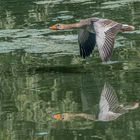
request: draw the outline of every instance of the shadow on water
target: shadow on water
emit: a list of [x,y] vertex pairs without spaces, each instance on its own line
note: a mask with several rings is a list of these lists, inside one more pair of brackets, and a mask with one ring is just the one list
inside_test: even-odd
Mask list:
[[[140,71],[140,57],[139,48],[140,44],[139,35],[140,24],[139,15],[139,0],[129,1],[131,0],[119,0],[115,1],[103,0],[99,1],[93,0],[25,0],[0,0],[0,140],[59,140],[65,139],[76,140],[80,139],[85,140],[98,139],[102,140],[113,139],[125,140],[132,139],[138,140],[140,136],[139,134],[140,128],[140,109],[138,106],[140,99]],[[106,64],[102,64],[96,48],[92,56],[84,60],[79,57],[79,50],[77,40],[77,30],[58,31],[49,31],[48,27],[53,24],[60,22],[67,23],[72,23],[83,18],[86,18],[95,16],[114,19],[114,20],[134,25],[137,29],[132,32],[119,34],[116,39],[115,46],[111,61]]]

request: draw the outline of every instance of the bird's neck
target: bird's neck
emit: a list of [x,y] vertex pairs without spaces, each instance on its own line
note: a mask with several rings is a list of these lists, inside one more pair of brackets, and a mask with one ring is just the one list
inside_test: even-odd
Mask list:
[[66,24],[64,28],[66,29],[79,28],[83,28],[87,26],[90,26],[92,23],[97,21],[98,20],[100,19],[98,18],[87,18],[89,19],[82,20],[79,22],[71,24]]
[[74,23],[72,24],[65,24],[64,27],[66,29],[68,29],[79,28],[83,26],[79,23]]

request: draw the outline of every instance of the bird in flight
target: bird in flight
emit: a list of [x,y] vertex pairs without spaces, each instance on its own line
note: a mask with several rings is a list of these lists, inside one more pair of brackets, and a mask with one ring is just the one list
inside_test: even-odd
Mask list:
[[119,32],[125,32],[134,30],[135,28],[136,27],[125,24],[122,24],[109,19],[105,19],[93,17],[94,18],[90,18],[82,20],[80,22],[69,24],[56,24],[51,26],[50,29],[53,30],[63,30],[76,28],[80,28],[80,31],[78,35],[78,40],[80,51],[80,56],[84,58],[88,57],[92,52],[96,44],[99,51],[100,56],[103,62],[107,62],[111,57],[112,52],[113,50],[115,39],[116,34]]

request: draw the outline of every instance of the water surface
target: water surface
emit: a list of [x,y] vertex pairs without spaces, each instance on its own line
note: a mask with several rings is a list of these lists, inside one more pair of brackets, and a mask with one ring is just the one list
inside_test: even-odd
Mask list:
[[[124,106],[139,103],[140,99],[140,15],[139,9],[140,5],[140,0],[93,0],[5,0],[0,0],[0,88],[0,140],[75,140],[122,140],[140,140],[140,108],[132,109],[113,120],[105,121],[98,120],[99,106],[102,91],[105,84],[108,83],[113,89],[118,98],[118,102]],[[84,60],[79,57],[79,50],[77,40],[77,30],[57,31],[53,31],[49,30],[49,26],[56,23],[71,23],[93,16],[112,19],[120,22],[134,25],[137,30],[127,33],[119,33],[116,38],[115,47],[110,63],[102,64],[97,49],[95,49],[94,54],[90,57]],[[52,117],[56,114],[65,114],[66,119],[56,119]],[[94,117],[96,119],[90,119],[89,115]]]

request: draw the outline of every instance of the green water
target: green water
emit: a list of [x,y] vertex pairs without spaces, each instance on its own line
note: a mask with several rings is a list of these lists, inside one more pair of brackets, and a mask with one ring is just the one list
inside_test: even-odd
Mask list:
[[[52,116],[53,114],[64,113],[76,115],[82,113],[96,116],[102,91],[105,83],[109,83],[113,88],[118,98],[119,103],[124,105],[132,103],[139,103],[140,99],[140,0],[117,0],[113,1],[105,0],[0,0],[0,140],[140,140],[140,107],[131,110],[112,121],[107,121],[91,120],[85,117],[75,117],[65,120],[55,120]],[[92,56],[84,60],[79,57],[79,50],[77,40],[77,30],[57,31],[51,31],[48,27],[53,24],[58,23],[71,23],[93,16],[112,19],[120,22],[134,25],[137,30],[127,33],[119,33],[116,38],[115,47],[111,61],[107,64],[102,64],[98,53],[97,48]]]

